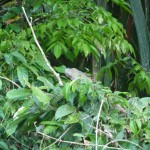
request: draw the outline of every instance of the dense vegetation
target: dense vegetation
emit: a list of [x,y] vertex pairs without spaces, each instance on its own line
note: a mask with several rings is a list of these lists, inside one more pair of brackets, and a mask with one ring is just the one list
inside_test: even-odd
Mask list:
[[[18,1],[1,0],[0,2],[1,6],[0,17],[0,118],[0,149],[9,150],[27,150],[29,149],[42,150],[50,149],[59,150],[80,150],[85,149],[90,150],[94,149],[98,150],[111,149],[128,149],[135,150],[141,149],[148,150],[150,146],[150,111],[149,107],[150,103],[150,95],[149,50],[149,35],[145,35],[147,27],[145,23],[141,25],[146,27],[140,31],[144,34],[138,33],[138,21],[135,21],[138,39],[130,34],[129,30],[131,26],[127,26],[127,33],[125,27],[126,22],[122,21],[115,11],[125,19],[133,14],[134,20],[138,19],[136,13],[133,2],[129,3],[123,0],[102,1],[82,0],[40,0],[36,1],[32,0]],[[142,6],[140,0],[139,5],[135,7],[142,11]],[[145,39],[143,42],[139,40]]]

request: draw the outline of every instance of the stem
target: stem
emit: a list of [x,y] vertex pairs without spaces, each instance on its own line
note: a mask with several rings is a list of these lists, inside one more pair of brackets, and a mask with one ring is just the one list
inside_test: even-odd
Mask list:
[[32,24],[29,20],[28,18],[25,10],[23,6],[22,8],[23,12],[27,21],[30,28],[33,36],[34,38],[34,40],[42,55],[46,63],[49,68],[50,72],[54,73],[53,74],[56,78],[60,85],[63,86],[63,83],[58,73],[55,72],[55,71],[50,64],[50,63],[46,57],[46,56],[41,46],[38,41],[32,26]]
[[103,98],[99,109],[99,110],[97,118],[96,128],[95,133],[96,131],[96,136],[95,134],[96,137],[95,150],[98,150],[98,134],[99,120],[102,108],[104,101],[104,100]]

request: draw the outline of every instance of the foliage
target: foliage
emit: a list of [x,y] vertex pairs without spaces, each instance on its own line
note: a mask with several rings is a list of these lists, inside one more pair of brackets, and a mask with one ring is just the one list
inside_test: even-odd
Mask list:
[[[135,2],[134,0],[130,0],[131,7],[132,9],[135,22],[135,24],[137,32],[138,40],[139,42],[141,61],[142,66],[147,70],[150,71],[149,57],[150,55],[149,51],[150,49],[148,33],[147,24],[146,26],[146,21],[144,13],[142,6],[141,1],[139,0]],[[140,16],[136,14],[140,13]]]
[[115,77],[117,81],[121,76],[122,75],[118,68],[122,68],[127,72],[128,72],[126,79],[126,82],[128,82],[128,89],[133,96],[138,94],[140,90],[141,91],[146,91],[147,94],[150,94],[150,90],[149,92],[150,86],[150,77],[149,72],[146,72],[145,70],[140,64],[130,57],[125,57],[122,59],[117,59],[113,62],[107,64],[106,66],[102,67],[98,74],[98,79],[102,79],[103,75],[106,74],[112,79],[114,75],[113,76],[114,72],[116,76]]
[[[18,144],[23,149],[25,145],[32,147],[36,146],[37,148],[44,149],[54,142],[56,141],[52,139],[48,140],[42,140],[41,133],[43,136],[46,134],[57,139],[67,130],[66,135],[65,133],[61,139],[68,141],[73,141],[79,143],[87,141],[91,144],[95,144],[95,127],[97,119],[97,113],[101,104],[102,99],[104,99],[104,105],[103,103],[100,119],[99,143],[99,145],[104,145],[110,147],[117,147],[118,145],[124,148],[132,149],[137,147],[137,145],[146,146],[146,142],[150,141],[149,132],[149,111],[148,107],[150,102],[150,98],[131,98],[129,93],[118,92],[112,93],[110,89],[103,87],[101,83],[92,83],[86,80],[74,80],[76,81],[66,82],[65,87],[54,86],[49,89],[50,87],[42,81],[38,81],[35,86],[35,87],[14,89],[7,92],[6,97],[1,97],[1,138],[7,147],[11,148],[11,142],[6,141],[9,136],[11,141],[14,135],[22,144],[21,146],[16,140],[16,144],[12,146],[17,148]],[[63,144],[63,142],[56,146],[55,144],[55,148],[66,148],[69,146],[75,149],[79,148],[84,148],[84,146],[68,144]],[[28,139],[26,142],[25,135],[33,139],[31,143]],[[87,146],[89,149],[94,146]],[[144,142],[140,139],[145,138]],[[46,92],[40,89],[46,90]]]
[[[35,44],[31,31],[27,26],[20,7],[16,4],[9,6],[3,6],[2,9],[7,11],[1,18],[2,29],[0,29],[0,105],[0,149],[10,149],[14,150],[21,149],[66,149],[93,149],[97,140],[95,132],[98,132],[98,144],[101,149],[143,149],[148,149],[150,145],[150,130],[149,113],[150,97],[141,98],[132,96],[136,92],[138,95],[138,90],[146,90],[148,94],[150,87],[149,82],[149,73],[144,70],[130,55],[135,55],[133,48],[125,39],[126,33],[121,23],[116,19],[112,17],[111,13],[98,6],[93,2],[89,0],[82,1],[76,0],[65,1],[61,0],[41,0],[37,1],[29,0],[25,0],[25,7],[28,12],[28,17],[32,16],[32,21],[35,32],[39,42],[45,51],[46,56],[49,58],[53,65],[57,66],[55,69],[59,72],[64,83],[63,87],[57,83],[54,77],[50,72],[41,54]],[[119,76],[120,66],[127,70],[129,83],[128,88],[132,93],[125,92],[113,91],[109,88],[103,86],[101,82],[91,82],[85,79],[80,79],[71,81],[65,76],[64,71],[65,67],[59,67],[62,64],[68,66],[70,62],[73,67],[75,62],[85,58],[89,60],[92,54],[99,60],[101,55],[105,58],[112,56],[113,62],[105,65],[100,71],[99,78],[103,76],[105,72],[113,78],[114,74]],[[128,4],[123,1],[113,0],[128,11]],[[100,125],[96,128],[97,121]],[[102,108],[101,113],[100,110],[100,105]]]

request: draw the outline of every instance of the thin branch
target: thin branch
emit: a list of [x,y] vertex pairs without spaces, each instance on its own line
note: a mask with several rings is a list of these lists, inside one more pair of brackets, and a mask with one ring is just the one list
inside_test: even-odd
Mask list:
[[43,149],[43,150],[47,149],[61,140],[62,137],[69,131],[71,127],[69,127],[57,140],[47,147]]
[[[29,147],[21,142],[12,135],[10,135],[14,140],[23,146],[29,149],[30,150],[31,150],[33,149]],[[6,127],[1,124],[0,125],[0,126],[4,128],[5,130],[6,131],[7,131]]]
[[144,149],[142,147],[135,143],[131,141],[122,139],[118,139],[118,140],[113,141],[115,140],[111,141],[104,146],[102,150],[106,150],[104,149],[107,148],[109,144],[116,142],[127,142],[132,144],[140,148],[140,149]]
[[[115,143],[121,148],[119,149],[125,150],[127,149],[125,149],[118,143],[112,138],[113,136],[107,133],[106,132],[99,129],[98,130],[98,131],[104,134],[109,138],[113,140],[111,141],[115,141],[113,142]],[[95,129],[95,127],[90,125],[87,126],[89,126],[94,129]]]
[[10,82],[19,88],[22,88],[20,86],[13,81],[5,77],[1,76],[0,77],[0,78],[6,80]]
[[95,132],[96,132],[95,136],[96,140],[95,146],[95,150],[98,150],[98,132],[99,124],[99,120],[102,108],[104,101],[104,99],[102,99],[101,103],[98,114],[97,119],[96,128]]
[[[58,143],[58,141],[63,143],[66,143],[76,145],[85,146],[88,147],[86,146],[90,146],[94,147],[96,145],[94,144],[87,144],[75,142],[63,140],[59,139],[59,141],[58,139],[51,136],[45,134],[41,132],[36,132],[39,134],[43,136],[45,136],[45,138],[50,139],[56,140]],[[106,146],[108,147],[106,148],[118,150],[123,150],[121,148],[111,147]],[[98,145],[98,147],[103,147],[106,145]]]
[[58,73],[55,72],[55,71],[50,64],[50,63],[46,57],[46,56],[41,46],[38,41],[32,26],[31,20],[30,22],[28,18],[25,10],[23,6],[22,8],[23,12],[26,19],[31,30],[32,34],[34,38],[34,40],[42,55],[46,63],[49,68],[50,72],[54,73],[53,74],[56,78],[60,85],[63,86],[63,83]]

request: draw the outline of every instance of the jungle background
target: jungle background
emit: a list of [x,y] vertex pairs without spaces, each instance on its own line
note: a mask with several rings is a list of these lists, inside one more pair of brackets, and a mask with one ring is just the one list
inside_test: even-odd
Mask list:
[[148,150],[150,146],[150,58],[150,1],[146,0],[0,0],[0,101],[0,149],[9,150],[60,150],[85,150],[124,149],[136,150],[141,149]]

